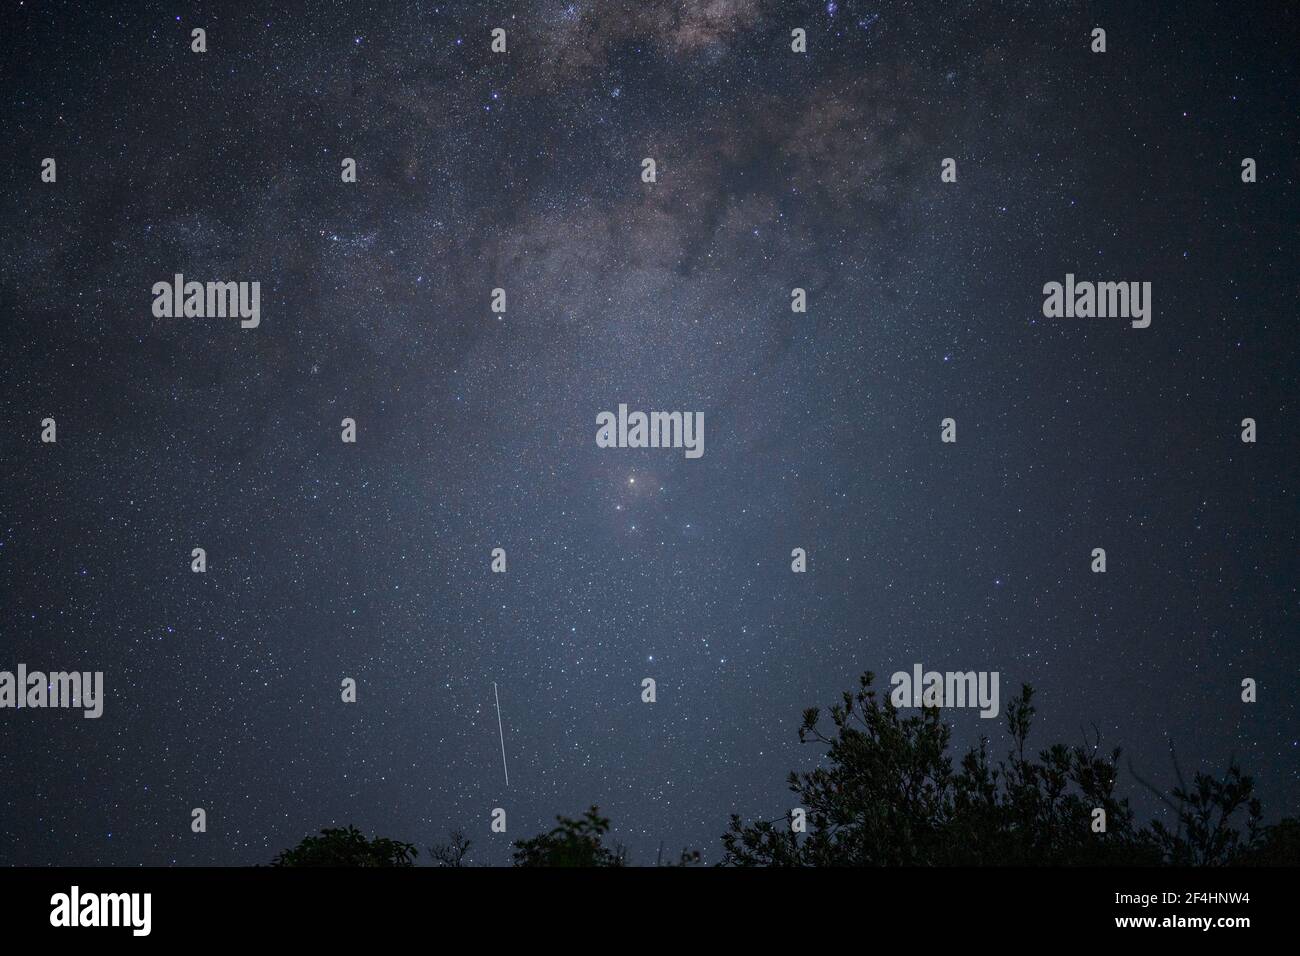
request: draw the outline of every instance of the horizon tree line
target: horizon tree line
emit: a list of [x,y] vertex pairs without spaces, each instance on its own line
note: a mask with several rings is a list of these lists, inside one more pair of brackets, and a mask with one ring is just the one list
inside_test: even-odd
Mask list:
[[[819,766],[786,778],[800,812],[747,823],[733,813],[722,837],[722,866],[900,866],[991,865],[1243,866],[1300,864],[1300,820],[1289,816],[1265,826],[1253,781],[1233,760],[1220,778],[1198,771],[1188,786],[1174,756],[1177,785],[1167,794],[1129,770],[1132,777],[1174,812],[1173,828],[1158,820],[1139,826],[1127,798],[1118,795],[1120,748],[1103,751],[1098,730],[1076,747],[1058,743],[1034,754],[1027,744],[1034,711],[1032,687],[1024,684],[1004,712],[1012,744],[1006,756],[993,761],[985,737],[955,763],[950,751],[952,729],[932,706],[904,716],[886,695],[878,699],[871,671],[829,708],[827,724],[819,707],[805,709],[798,739],[824,749]],[[612,823],[592,804],[580,818],[558,817],[554,829],[513,843],[513,866],[620,867],[631,865],[624,845],[605,843]],[[380,837],[370,840],[352,826],[324,830],[276,856],[271,866],[413,866],[420,851],[412,844]],[[473,842],[460,830],[452,830],[445,841],[426,848],[433,866],[466,867]],[[701,862],[701,851],[687,848],[665,865],[662,848],[655,865],[687,866]]]

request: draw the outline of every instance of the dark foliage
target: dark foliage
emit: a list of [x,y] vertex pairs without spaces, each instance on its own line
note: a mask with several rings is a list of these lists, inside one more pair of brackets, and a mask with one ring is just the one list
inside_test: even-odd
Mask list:
[[445,867],[461,867],[465,865],[464,860],[472,844],[462,831],[454,830],[449,833],[449,839],[447,843],[434,845],[428,848],[429,855],[436,866]]
[[[798,739],[825,748],[818,768],[789,776],[789,788],[806,814],[806,832],[794,833],[788,818],[745,824],[734,814],[723,840],[725,866],[1059,865],[1182,866],[1293,865],[1300,863],[1300,821],[1290,818],[1266,827],[1252,781],[1233,762],[1221,778],[1198,772],[1188,787],[1174,760],[1179,782],[1169,796],[1138,778],[1170,808],[1175,824],[1136,825],[1127,799],[1117,796],[1120,749],[1102,751],[1098,734],[1075,747],[1057,743],[1034,755],[1027,743],[1034,713],[1032,689],[1025,685],[1005,709],[1013,747],[1003,759],[991,760],[984,738],[955,765],[949,751],[951,730],[934,707],[903,715],[888,698],[878,701],[871,673],[865,673],[856,692],[847,692],[830,708],[827,728],[817,707],[805,710]],[[620,867],[628,865],[624,848],[604,845],[611,823],[593,806],[579,819],[559,817],[553,830],[515,843],[514,865],[530,867]],[[275,866],[412,866],[415,846],[386,839],[366,840],[354,827],[324,831],[276,857]],[[435,865],[462,867],[472,842],[453,830],[449,842],[428,848]],[[700,863],[700,852],[683,850],[677,866]]]
[[622,847],[606,848],[602,840],[610,827],[610,820],[600,816],[597,807],[591,806],[580,819],[557,817],[558,825],[549,832],[517,843],[514,853],[514,865],[529,867],[620,867],[625,865],[625,852]]
[[410,867],[419,851],[413,845],[384,838],[368,840],[353,825],[345,828],[323,829],[319,836],[308,836],[295,848],[281,852],[271,864],[278,867]]
[[[1120,750],[1101,751],[1099,738],[1072,747],[1057,743],[1035,756],[1026,749],[1033,714],[1032,689],[1026,685],[1005,712],[1014,747],[1004,759],[992,763],[984,739],[954,766],[948,751],[951,731],[932,707],[904,717],[888,699],[879,702],[867,672],[856,693],[846,692],[830,710],[831,728],[824,734],[819,709],[807,709],[799,734],[801,742],[814,742],[826,747],[824,765],[806,773],[791,773],[788,784],[807,816],[807,833],[795,834],[786,819],[745,824],[734,814],[724,839],[725,865],[751,866],[976,865],[1229,865],[1296,860],[1296,823],[1292,819],[1265,830],[1259,826],[1260,808],[1251,779],[1232,764],[1222,780],[1198,773],[1192,787],[1175,789],[1170,803],[1178,822],[1173,831],[1158,822],[1138,829],[1127,801],[1116,796]],[[1104,811],[1105,831],[1098,832],[1096,810]],[[1238,831],[1235,820],[1244,815],[1246,829]]]

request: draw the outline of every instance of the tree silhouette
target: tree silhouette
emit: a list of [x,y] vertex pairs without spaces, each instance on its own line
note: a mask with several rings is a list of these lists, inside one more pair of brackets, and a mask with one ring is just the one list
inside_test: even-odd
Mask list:
[[[890,700],[878,701],[870,671],[830,709],[831,729],[823,734],[819,708],[806,710],[798,738],[826,746],[826,766],[789,776],[789,785],[807,816],[807,834],[796,834],[787,820],[744,823],[735,814],[723,839],[726,866],[989,865],[1123,865],[1264,863],[1296,858],[1297,828],[1293,819],[1261,831],[1259,801],[1252,798],[1253,782],[1233,763],[1222,780],[1198,773],[1193,787],[1173,791],[1178,827],[1172,832],[1159,823],[1137,829],[1127,800],[1115,796],[1120,750],[1101,751],[1099,735],[1077,747],[1055,744],[1034,757],[1026,752],[1034,709],[1029,685],[1010,701],[1005,715],[1014,746],[1005,759],[991,764],[986,739],[966,753],[956,769],[948,753],[951,731],[933,707],[904,718]],[[1243,808],[1247,814],[1246,832],[1237,831],[1232,820]]]
[[379,837],[370,842],[352,825],[345,828],[321,829],[321,836],[307,836],[295,848],[283,851],[273,860],[272,867],[411,867],[418,851],[413,845]]
[[[806,817],[806,832],[795,833],[788,817],[745,824],[734,814],[723,838],[724,866],[1058,865],[1297,865],[1300,861],[1300,821],[1290,818],[1265,827],[1252,780],[1232,761],[1221,778],[1198,772],[1188,787],[1174,759],[1178,784],[1169,796],[1133,774],[1173,811],[1173,828],[1159,821],[1138,828],[1127,800],[1116,795],[1121,750],[1102,751],[1098,731],[1075,747],[1057,743],[1035,754],[1027,746],[1034,710],[1032,688],[1026,685],[1005,707],[1012,746],[1005,758],[992,761],[984,738],[955,765],[949,752],[951,730],[934,707],[903,716],[888,698],[878,701],[870,671],[829,710],[829,728],[817,707],[804,711],[799,740],[826,748],[821,767],[789,775],[788,783]],[[559,818],[551,831],[514,843],[513,864],[528,867],[626,867],[625,848],[603,843],[611,823],[592,805],[580,819]],[[368,841],[352,827],[324,831],[276,857],[274,866],[411,866],[417,851],[413,845],[386,839]],[[471,844],[461,831],[451,831],[450,842],[428,848],[435,865],[462,867]],[[684,850],[677,866],[699,863],[700,853]]]
[[[1151,834],[1164,860],[1175,865],[1210,866],[1232,864],[1262,849],[1263,835],[1260,829],[1261,806],[1259,800],[1252,797],[1253,781],[1235,765],[1230,765],[1222,781],[1199,772],[1195,775],[1193,788],[1188,789],[1181,781],[1172,793],[1173,800],[1162,796],[1162,800],[1176,810],[1178,824],[1173,832],[1158,820],[1152,823]],[[1228,824],[1240,809],[1246,813],[1246,830],[1244,834]]]
[[430,846],[428,852],[435,865],[442,867],[464,867],[464,860],[473,843],[459,830],[454,830],[449,832],[449,842]]
[[517,841],[513,856],[514,865],[524,867],[620,867],[625,865],[625,850],[620,846],[611,849],[604,846],[603,839],[610,827],[610,820],[599,815],[598,808],[593,804],[579,820],[557,816],[558,825],[550,831],[527,840]]

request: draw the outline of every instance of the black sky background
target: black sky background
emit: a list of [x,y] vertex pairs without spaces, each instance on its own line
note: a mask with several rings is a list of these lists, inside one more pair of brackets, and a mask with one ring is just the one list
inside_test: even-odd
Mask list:
[[[817,759],[795,736],[802,708],[832,702],[866,670],[999,670],[1004,702],[1023,681],[1037,688],[1037,744],[1078,741],[1093,724],[1149,780],[1172,786],[1171,741],[1185,773],[1238,761],[1255,776],[1268,820],[1300,811],[1300,647],[1296,640],[1296,38],[1294,4],[718,3],[6,5],[3,23],[0,245],[0,668],[104,670],[105,716],[31,709],[0,713],[0,864],[260,864],[320,827],[347,824],[424,846],[458,826],[474,839],[473,862],[507,863],[510,843],[598,803],[637,864],[692,845],[716,863],[728,814],[777,818],[792,806],[784,775]],[[704,411],[705,454],[595,447],[595,415],[623,401],[636,409]],[[1043,319],[1041,287],[1066,276],[1153,282],[1152,327],[1115,319]],[[177,273],[199,280],[261,281],[261,323],[152,317],[150,286]],[[984,733],[1004,752],[1003,723],[950,711],[960,748]],[[1120,783],[1145,819],[1161,810],[1127,773]],[[511,785],[503,780],[492,684],[499,689]],[[508,574],[488,573],[491,548],[508,550]],[[939,443],[939,420],[958,420],[958,444]],[[1240,703],[1241,678],[1259,680],[1259,703]],[[790,573],[791,548],[808,549],[809,573]],[[1091,548],[1107,549],[1108,574],[1089,573]],[[508,810],[508,834],[488,832],[493,807]],[[808,54],[790,53],[791,28],[808,30]],[[493,26],[507,28],[508,53],[488,51]],[[357,158],[359,183],[340,182],[341,158]],[[789,311],[794,286],[809,290],[808,314]],[[339,442],[341,418],[357,419],[357,445]],[[1088,51],[1093,26],[1107,29],[1108,53]],[[58,444],[39,442],[43,417],[58,420]],[[1258,420],[1258,444],[1240,442],[1241,418]],[[188,570],[192,547],[208,550],[206,575]],[[341,704],[339,683],[357,678],[359,703]],[[209,833],[190,832],[191,808],[207,809]],[[58,159],[58,183],[39,182],[44,156]],[[644,156],[657,158],[659,182],[640,182]],[[189,51],[193,27],[207,29],[207,54]],[[509,294],[504,317],[488,310],[496,286]],[[959,182],[940,183],[940,160],[952,156]],[[657,679],[658,703],[640,703],[645,676]],[[1257,159],[1259,182],[1240,182],[1245,156]]]

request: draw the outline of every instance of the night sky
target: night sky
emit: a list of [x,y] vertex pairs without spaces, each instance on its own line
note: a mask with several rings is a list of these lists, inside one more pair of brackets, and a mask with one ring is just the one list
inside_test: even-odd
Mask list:
[[[1268,823],[1300,808],[1297,607],[1297,7],[1293,4],[616,2],[495,4],[7,4],[0,30],[0,223],[0,669],[104,671],[104,716],[88,721],[79,710],[0,710],[0,864],[260,864],[322,827],[347,824],[424,847],[458,827],[475,841],[470,862],[506,864],[511,844],[597,803],[637,865],[692,845],[716,863],[728,816],[779,818],[793,805],[784,776],[818,759],[795,735],[802,709],[831,703],[866,670],[998,670],[1003,704],[1024,681],[1037,689],[1035,744],[1079,743],[1092,726],[1126,753],[1120,787],[1147,820],[1159,807],[1126,771],[1172,786],[1171,741],[1184,771],[1222,771],[1233,754],[1256,779]],[[260,281],[260,327],[229,318],[155,318],[151,286],[178,273],[197,281]],[[597,414],[629,409],[704,412],[706,452],[596,447]],[[1153,319],[1043,317],[1044,283],[1078,280],[1152,282]],[[996,755],[1009,746],[1003,722],[952,709],[958,750],[987,734]],[[504,778],[493,683],[498,690],[510,786]],[[507,834],[488,832],[492,808],[507,809]],[[808,572],[791,573],[791,549],[807,549]],[[194,807],[208,811],[208,833],[190,832]],[[190,571],[192,548],[207,549],[207,573]],[[1241,702],[1243,678],[1258,680],[1258,703]],[[491,28],[507,30],[507,52],[491,52]],[[807,30],[807,53],[791,52],[791,29]],[[57,182],[41,182],[42,158],[57,159]],[[342,418],[356,419],[356,444],[340,441]],[[206,29],[207,53],[191,52],[192,28]],[[791,311],[791,289],[807,290],[807,313]],[[945,417],[957,420],[957,443],[939,441]],[[1107,52],[1090,51],[1093,27],[1107,30]],[[489,571],[495,547],[509,556],[505,575]],[[1244,417],[1258,421],[1258,442],[1242,443]],[[1089,570],[1095,547],[1107,550],[1107,573]],[[1244,157],[1257,160],[1258,182],[1242,183]]]

